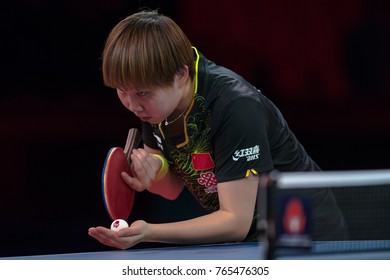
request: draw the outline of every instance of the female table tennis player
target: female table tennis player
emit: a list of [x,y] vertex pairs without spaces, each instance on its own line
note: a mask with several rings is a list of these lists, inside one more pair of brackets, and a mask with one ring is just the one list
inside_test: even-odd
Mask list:
[[[89,228],[89,235],[106,245],[122,249],[129,248],[141,242],[152,242],[182,244],[197,244],[256,240],[256,197],[260,175],[275,169],[282,171],[312,171],[320,169],[309,156],[291,131],[279,110],[258,90],[239,75],[208,60],[195,48],[177,24],[172,20],[156,11],[143,11],[129,16],[118,23],[109,34],[103,53],[102,62],[103,79],[106,86],[116,89],[118,97],[125,107],[139,117],[142,123],[143,148],[135,149],[131,156],[134,172],[133,177],[123,172],[122,178],[129,186],[139,192],[146,190],[171,200],[176,199],[185,187],[209,213],[193,219],[169,223],[153,224],[138,219],[127,228],[117,232],[101,226]],[[314,239],[342,238],[344,232],[344,220],[330,190],[322,189],[312,193],[316,206],[332,210],[332,214],[316,216]]]

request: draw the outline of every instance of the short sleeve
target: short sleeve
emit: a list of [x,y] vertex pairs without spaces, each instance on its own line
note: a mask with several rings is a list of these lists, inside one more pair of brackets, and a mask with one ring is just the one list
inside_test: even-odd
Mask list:
[[272,159],[267,134],[267,122],[266,115],[260,103],[248,98],[238,98],[228,104],[221,115],[218,119],[213,119],[213,126],[212,130],[214,130],[212,142],[214,151],[216,168],[215,172],[218,182],[230,181],[244,178],[250,170],[254,170],[258,173],[268,172],[273,169]]

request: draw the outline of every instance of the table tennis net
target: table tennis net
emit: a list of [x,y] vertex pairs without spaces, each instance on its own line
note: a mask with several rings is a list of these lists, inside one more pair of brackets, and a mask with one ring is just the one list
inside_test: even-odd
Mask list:
[[[273,258],[273,254],[296,254],[304,252],[312,254],[379,250],[390,250],[390,170],[363,170],[358,171],[298,172],[272,172],[268,175],[261,177],[258,198],[258,228],[260,233],[259,240],[268,243],[269,250],[273,250],[268,257]],[[328,193],[336,201],[339,211],[331,203],[322,205],[321,198]],[[344,220],[345,227],[338,228],[341,216]]]

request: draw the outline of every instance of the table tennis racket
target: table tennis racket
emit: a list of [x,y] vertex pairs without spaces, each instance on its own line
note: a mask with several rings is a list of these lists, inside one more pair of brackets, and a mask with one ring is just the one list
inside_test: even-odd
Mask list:
[[105,209],[112,220],[121,219],[126,220],[130,214],[134,203],[135,191],[126,184],[121,177],[121,172],[126,172],[132,177],[131,161],[130,156],[133,149],[138,147],[141,139],[141,134],[137,129],[133,128],[129,130],[129,132],[124,150],[120,147],[115,147],[110,149],[106,157],[102,172],[102,190]]

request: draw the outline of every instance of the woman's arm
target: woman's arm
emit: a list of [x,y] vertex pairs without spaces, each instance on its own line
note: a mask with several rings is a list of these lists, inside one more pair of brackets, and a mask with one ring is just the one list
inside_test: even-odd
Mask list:
[[171,243],[186,244],[238,241],[242,241],[246,236],[250,228],[252,222],[256,201],[258,185],[258,176],[250,176],[250,177],[238,180],[218,184],[218,193],[220,205],[220,209],[212,213],[199,217],[184,221],[162,224],[148,224],[143,241]]

